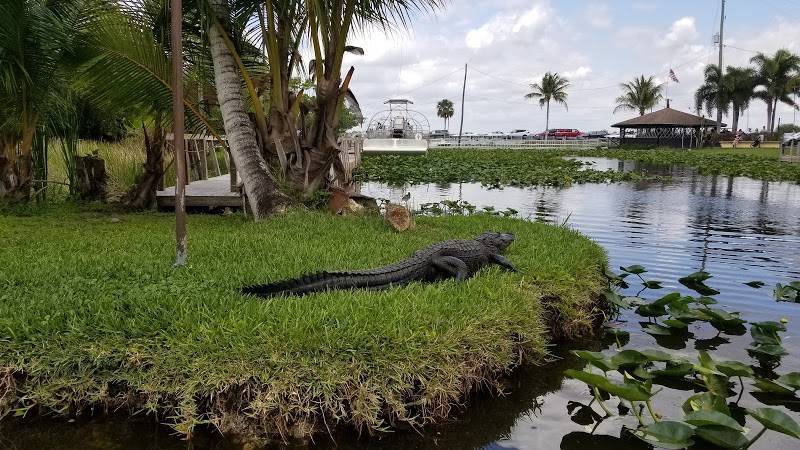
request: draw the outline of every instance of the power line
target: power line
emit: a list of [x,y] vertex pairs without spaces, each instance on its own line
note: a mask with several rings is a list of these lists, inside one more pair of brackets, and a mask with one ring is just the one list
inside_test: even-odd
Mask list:
[[420,85],[407,91],[397,94],[400,95],[405,95],[416,91],[425,87],[431,86],[433,84],[443,80],[448,77],[455,73],[463,70],[463,68],[459,67],[452,71],[442,76]]

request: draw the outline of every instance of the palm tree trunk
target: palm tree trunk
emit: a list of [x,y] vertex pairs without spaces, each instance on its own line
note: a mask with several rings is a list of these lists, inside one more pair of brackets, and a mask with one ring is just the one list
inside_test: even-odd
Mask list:
[[545,136],[545,140],[549,140],[549,112],[550,108],[549,107],[550,103],[548,99],[546,107],[546,123]]
[[769,132],[773,132],[775,128],[776,122],[776,116],[778,103],[778,99],[777,98],[774,100],[774,104],[772,110],[772,114],[770,122],[769,131]]
[[738,107],[734,105],[733,107],[732,118],[732,125],[731,130],[734,134],[735,135],[739,128],[738,127],[739,118],[740,112]]
[[[237,69],[235,58],[228,49],[219,27],[211,26],[208,33],[214,71],[215,83],[227,139],[237,171],[242,180],[254,218],[258,220],[267,216],[279,209],[287,202],[287,198],[277,189],[275,182],[268,170],[267,162],[262,155],[256,137],[256,130],[247,113],[247,104],[243,94],[243,80]],[[210,0],[209,3],[218,19],[223,23],[227,23],[228,14],[226,0]]]
[[768,99],[767,104],[767,123],[766,125],[768,130],[772,130],[773,110],[773,106],[772,99]]

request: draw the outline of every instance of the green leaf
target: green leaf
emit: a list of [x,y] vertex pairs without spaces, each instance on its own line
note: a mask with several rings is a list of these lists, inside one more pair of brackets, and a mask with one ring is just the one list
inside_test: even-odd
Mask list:
[[685,415],[684,421],[690,424],[698,427],[714,425],[729,428],[741,432],[743,431],[743,427],[731,417],[718,411],[704,411],[693,411]]
[[612,361],[600,352],[596,352],[577,350],[572,353],[586,361],[590,364],[596,367],[605,372],[615,370],[619,367],[612,362]]
[[780,345],[761,345],[757,347],[750,347],[748,350],[756,354],[756,356],[780,357],[781,356],[787,354],[787,353],[784,347]]
[[644,281],[643,285],[648,288],[651,289],[662,289],[661,283],[662,282],[653,280],[649,280],[645,282]]
[[759,328],[763,331],[767,331],[776,333],[780,332],[784,332],[787,330],[785,325],[781,322],[769,321],[758,322],[752,323],[752,326]]
[[674,360],[674,356],[662,351],[653,349],[646,349],[639,352],[649,360],[649,361],[654,362],[665,362]]
[[790,372],[779,377],[777,381],[782,384],[790,387],[795,390],[800,389],[800,372]]
[[591,386],[596,387],[608,393],[630,401],[645,401],[650,399],[652,395],[646,388],[646,386],[640,383],[630,383],[620,384],[612,382],[603,376],[573,369],[569,369],[564,372],[565,376],[579,380]]
[[735,376],[744,377],[749,377],[753,375],[753,371],[751,366],[742,363],[738,361],[723,361],[715,363],[717,370],[722,373],[729,377]]
[[699,427],[694,430],[696,436],[708,442],[723,448],[730,449],[740,449],[746,446],[749,442],[747,438],[740,432],[723,426],[705,426],[703,427]]
[[620,270],[633,274],[639,274],[646,273],[647,271],[643,266],[639,265],[630,265],[632,266],[624,267],[620,266]]
[[761,378],[755,378],[754,385],[758,390],[775,394],[787,396],[793,396],[795,391],[775,382],[767,379]]
[[650,323],[643,327],[645,332],[652,335],[672,335],[671,329],[657,324]]
[[669,449],[682,449],[695,444],[691,439],[694,433],[694,429],[690,426],[682,422],[672,421],[661,421],[649,425],[638,430],[633,431],[633,434],[642,440],[657,447]]
[[646,363],[649,361],[647,357],[641,353],[635,350],[623,350],[611,357],[611,363],[616,365],[617,367],[636,366]]
[[764,286],[765,284],[764,282],[760,281],[752,281],[744,283],[746,285],[753,288],[758,289]]
[[663,320],[663,323],[671,328],[680,329],[687,329],[688,325],[687,323],[680,320],[674,319],[666,319],[668,320]]
[[682,278],[678,280],[681,281],[702,282],[712,277],[712,275],[707,272],[703,271],[699,271],[694,273],[693,273]]
[[694,365],[688,362],[681,362],[667,361],[664,369],[657,370],[653,370],[651,373],[658,376],[673,377],[683,377],[687,375],[693,371]]
[[759,408],[754,410],[747,409],[748,414],[758,421],[768,429],[800,439],[800,427],[795,420],[785,413],[777,409],[771,408]]
[[697,303],[708,306],[709,305],[718,304],[717,300],[714,299],[710,297],[702,296],[696,300]]
[[730,412],[725,398],[714,394],[710,392],[703,392],[692,396],[687,399],[682,406],[683,411],[687,414],[693,411],[717,411],[723,414],[730,416]]
[[639,315],[645,317],[658,317],[663,316],[668,314],[664,306],[650,303],[652,304],[645,304],[638,307],[635,312]]
[[622,298],[619,294],[611,291],[605,291],[603,294],[606,300],[611,304],[623,309],[629,309],[632,307],[631,303]]
[[663,306],[668,306],[681,299],[680,293],[675,292],[666,295],[658,299],[651,303],[652,305]]

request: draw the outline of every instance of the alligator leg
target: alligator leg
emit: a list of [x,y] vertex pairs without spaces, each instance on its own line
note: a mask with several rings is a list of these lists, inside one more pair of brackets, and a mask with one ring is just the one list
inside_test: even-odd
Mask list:
[[470,272],[468,266],[462,260],[452,256],[443,256],[433,259],[432,263],[437,269],[441,270],[447,274],[453,276],[458,281],[463,281],[470,277]]
[[517,272],[517,270],[508,259],[503,256],[499,254],[493,254],[492,257],[493,262],[497,264],[506,270],[513,272]]

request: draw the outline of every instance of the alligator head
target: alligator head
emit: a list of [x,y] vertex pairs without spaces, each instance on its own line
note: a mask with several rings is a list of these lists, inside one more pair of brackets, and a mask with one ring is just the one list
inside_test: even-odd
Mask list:
[[515,237],[513,233],[505,232],[499,232],[487,231],[475,238],[475,240],[487,246],[497,250],[498,253],[505,249],[514,241]]

